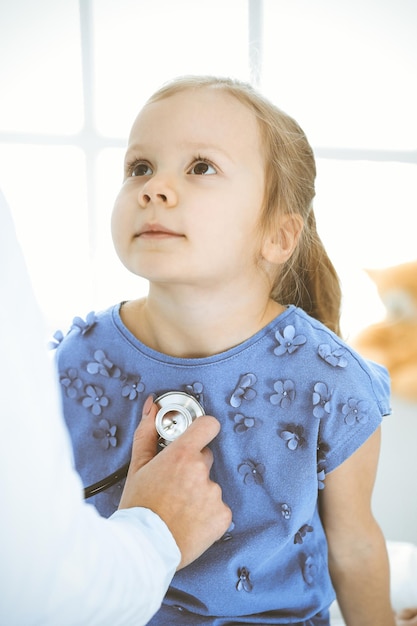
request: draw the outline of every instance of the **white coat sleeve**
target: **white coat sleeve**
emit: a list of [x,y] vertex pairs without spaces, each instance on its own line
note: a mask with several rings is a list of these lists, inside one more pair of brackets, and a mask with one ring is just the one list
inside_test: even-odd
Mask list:
[[53,364],[46,351],[46,338],[40,313],[35,301],[8,207],[0,192],[0,476],[0,623],[15,626],[38,624],[44,626],[130,624],[138,626],[147,622],[158,608],[180,559],[180,553],[170,532],[160,518],[149,510],[137,508],[117,512],[108,520],[100,517],[94,508],[83,500],[81,482],[73,467],[69,436],[63,420]]

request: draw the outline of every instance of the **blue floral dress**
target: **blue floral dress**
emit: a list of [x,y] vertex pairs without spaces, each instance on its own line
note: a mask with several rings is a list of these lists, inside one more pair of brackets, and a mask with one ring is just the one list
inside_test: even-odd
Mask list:
[[[326,475],[337,467],[365,442],[389,412],[389,379],[385,368],[363,359],[318,321],[292,305],[249,340],[223,353],[205,358],[183,359],[161,354],[140,343],[127,329],[120,318],[120,304],[97,315],[90,313],[85,321],[77,317],[65,338],[57,333],[57,362],[63,397],[64,414],[73,441],[75,462],[85,485],[91,485],[129,461],[132,437],[141,415],[142,405],[150,392],[158,395],[175,390],[193,394],[208,413],[220,419],[222,430],[211,445],[214,456],[212,476],[222,487],[224,501],[232,508],[233,522],[227,533],[193,564],[176,574],[160,611],[150,623],[156,625],[293,624],[323,626],[328,624],[328,608],[335,597],[328,571],[326,539],[318,511],[318,492],[326,486]],[[122,489],[121,482],[90,499],[104,517],[112,514],[117,507]]]

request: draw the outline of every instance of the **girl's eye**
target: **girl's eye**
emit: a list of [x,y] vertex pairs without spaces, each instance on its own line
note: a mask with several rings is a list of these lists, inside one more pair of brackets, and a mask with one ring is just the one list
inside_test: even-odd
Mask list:
[[215,169],[211,164],[206,161],[200,160],[201,161],[197,161],[189,171],[190,174],[199,175],[212,175],[217,173]]
[[153,172],[151,168],[147,163],[143,162],[138,162],[140,163],[132,164],[129,169],[130,175],[130,176],[134,177],[147,176],[151,175]]

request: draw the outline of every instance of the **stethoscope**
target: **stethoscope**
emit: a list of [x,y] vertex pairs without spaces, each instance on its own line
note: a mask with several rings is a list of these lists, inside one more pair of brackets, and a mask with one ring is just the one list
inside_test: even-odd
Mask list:
[[[155,418],[155,426],[159,436],[159,446],[163,448],[176,439],[187,429],[196,418],[204,414],[204,410],[202,406],[195,397],[183,392],[175,391],[171,391],[160,396],[154,400],[155,403],[159,409]],[[84,498],[87,499],[107,489],[126,477],[130,463],[130,461],[111,474],[84,489]]]

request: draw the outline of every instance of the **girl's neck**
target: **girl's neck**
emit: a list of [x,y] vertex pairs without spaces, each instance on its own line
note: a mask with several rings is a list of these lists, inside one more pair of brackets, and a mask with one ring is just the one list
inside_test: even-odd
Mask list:
[[182,358],[195,358],[204,357],[223,352],[243,342],[260,330],[284,310],[284,307],[265,296],[259,298],[253,292],[241,294],[236,298],[231,298],[230,294],[186,293],[180,294],[178,288],[171,290],[151,286],[148,298],[125,303],[121,310],[122,320],[129,330],[143,343],[151,348],[163,353]]

